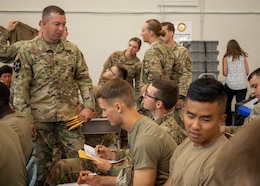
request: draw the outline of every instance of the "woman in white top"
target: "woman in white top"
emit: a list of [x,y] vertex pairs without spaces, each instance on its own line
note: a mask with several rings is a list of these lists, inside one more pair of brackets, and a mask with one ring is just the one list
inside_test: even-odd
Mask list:
[[223,75],[226,76],[225,86],[228,98],[226,110],[227,117],[226,120],[226,125],[232,125],[232,117],[231,106],[232,100],[235,95],[236,99],[236,102],[240,102],[240,101],[245,99],[247,91],[247,79],[246,79],[249,72],[249,68],[247,60],[248,54],[240,47],[238,42],[233,39],[228,42],[226,52],[224,55],[222,63],[223,67]]

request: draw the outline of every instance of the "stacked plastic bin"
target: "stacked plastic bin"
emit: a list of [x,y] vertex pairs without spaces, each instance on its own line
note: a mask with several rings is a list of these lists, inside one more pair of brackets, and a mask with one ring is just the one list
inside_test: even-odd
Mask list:
[[210,76],[214,78],[218,79],[219,71],[217,70],[218,68],[219,62],[217,59],[219,52],[217,51],[218,41],[183,41],[182,43],[184,47],[186,47],[189,51],[191,55],[192,59],[192,79],[193,81],[199,78],[206,76]]

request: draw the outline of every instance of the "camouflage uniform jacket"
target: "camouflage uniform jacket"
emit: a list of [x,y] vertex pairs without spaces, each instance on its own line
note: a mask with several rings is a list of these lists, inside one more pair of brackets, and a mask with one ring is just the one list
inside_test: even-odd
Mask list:
[[246,119],[245,117],[244,124],[246,124],[256,119],[260,118],[260,100],[253,108],[250,114]]
[[7,45],[7,44],[9,37],[9,30],[8,30],[5,28],[1,26],[0,27],[0,44],[3,45]]
[[170,134],[178,145],[187,137],[187,134],[185,130],[179,126],[174,117],[173,111],[171,111],[169,112],[161,117],[161,118],[156,119],[155,122],[159,124],[164,130]]
[[152,43],[149,49],[145,52],[143,61],[142,66],[141,72],[140,87],[150,84],[155,78],[171,79],[175,81],[177,84],[179,81],[180,75],[182,74],[183,68],[180,62],[174,60],[174,54],[171,48],[160,40],[159,40]]
[[3,27],[1,25],[0,28],[0,57],[3,57],[1,56],[6,55],[7,50],[9,46],[8,47],[7,43],[9,36],[9,31]]
[[76,45],[68,41],[61,39],[60,43],[57,46],[55,51],[53,51],[42,37],[37,37],[21,47],[14,65],[14,85],[14,104],[16,109],[26,114],[32,124],[34,121],[45,122],[54,122],[63,121],[73,116],[78,113],[77,105],[79,102],[78,90],[80,90],[83,101],[83,106],[92,108],[94,111],[94,99],[92,81],[89,75],[88,68],[83,56],[83,55]]
[[106,81],[106,79],[102,76],[106,70],[107,69],[117,64],[122,64],[127,70],[128,75],[126,80],[132,84],[133,85],[135,85],[135,92],[137,93],[141,92],[139,90],[140,77],[141,69],[141,64],[140,59],[136,56],[130,59],[127,59],[125,55],[125,50],[123,51],[117,51],[111,54],[106,61],[103,66],[103,69],[100,76],[98,84],[102,86]]
[[17,54],[19,49],[20,49],[22,45],[26,44],[28,41],[24,40],[26,41],[18,41],[15,43],[11,45],[0,45],[0,62],[5,63],[13,63]]
[[[36,36],[38,35],[38,30],[29,26],[30,25],[25,24],[21,22],[18,22],[18,23],[13,31],[8,31],[10,30],[3,28],[5,27],[0,26],[0,62],[5,63],[13,63],[17,53],[20,47],[28,41],[26,40],[30,40],[32,39]],[[11,45],[7,45],[8,42],[8,40]]]
[[180,78],[178,83],[179,87],[179,94],[185,96],[187,95],[188,88],[190,84],[192,81],[192,61],[191,56],[188,50],[184,47],[176,42],[175,41],[175,45],[172,48],[173,51],[175,55],[175,61],[179,61],[182,64],[183,68],[183,72]]

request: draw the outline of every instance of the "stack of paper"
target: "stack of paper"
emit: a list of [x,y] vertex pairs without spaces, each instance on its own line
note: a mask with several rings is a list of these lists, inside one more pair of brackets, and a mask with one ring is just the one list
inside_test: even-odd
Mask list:
[[[92,146],[88,145],[85,144],[84,147],[84,151],[82,150],[78,150],[79,157],[82,158],[88,159],[94,161],[98,160],[98,158],[95,152],[95,150]],[[119,160],[107,160],[111,163],[117,163],[123,160],[123,159]]]

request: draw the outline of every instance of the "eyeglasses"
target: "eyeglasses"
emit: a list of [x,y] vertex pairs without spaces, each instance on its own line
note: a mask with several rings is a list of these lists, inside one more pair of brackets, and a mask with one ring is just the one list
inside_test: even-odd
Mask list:
[[152,96],[148,94],[147,89],[144,94],[144,97],[146,97],[146,96],[153,99],[157,100],[161,100],[160,99]]
[[114,75],[115,76],[117,75],[112,71],[111,67],[107,69]]

